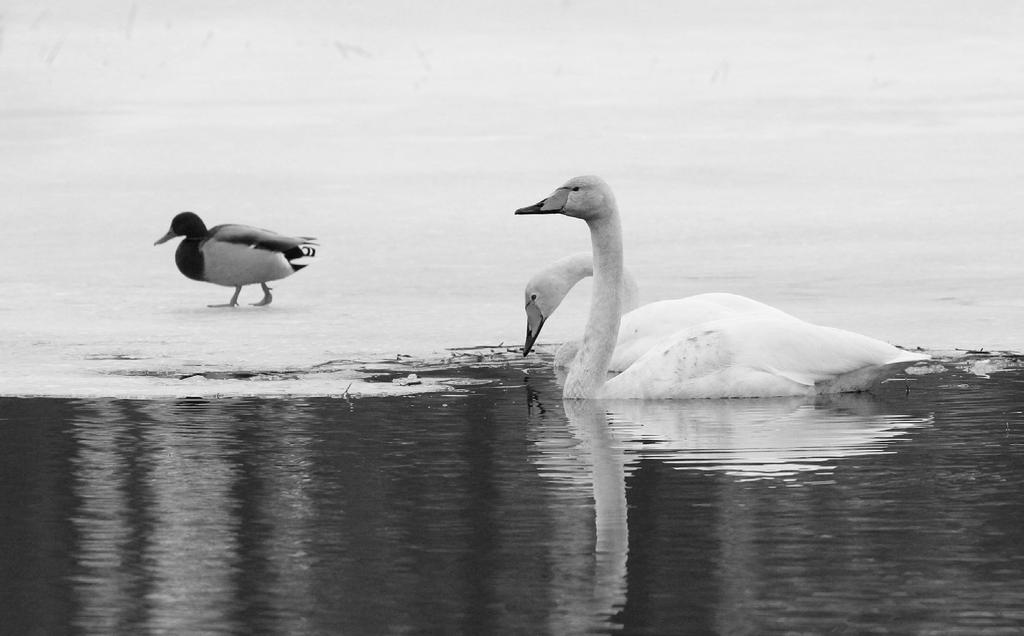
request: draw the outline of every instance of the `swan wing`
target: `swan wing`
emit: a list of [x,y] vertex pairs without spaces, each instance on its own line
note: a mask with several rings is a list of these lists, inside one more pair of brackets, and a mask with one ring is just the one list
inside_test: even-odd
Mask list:
[[629,367],[648,351],[668,337],[683,329],[723,319],[748,315],[770,315],[791,318],[788,314],[763,303],[738,295],[726,293],[708,293],[677,299],[656,301],[635,309],[622,317],[617,343],[610,367],[611,371],[622,371]]
[[602,397],[665,399],[780,396],[862,390],[895,365],[905,365],[928,357],[899,349],[876,339],[839,329],[810,324],[780,312],[771,312],[732,316],[683,329],[661,340],[621,373],[607,382],[602,391]]

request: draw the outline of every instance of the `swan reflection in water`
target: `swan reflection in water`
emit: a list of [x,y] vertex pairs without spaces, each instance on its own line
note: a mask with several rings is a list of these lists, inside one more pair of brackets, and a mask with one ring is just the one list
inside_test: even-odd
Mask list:
[[[848,394],[832,397],[735,400],[646,401],[638,400],[563,400],[565,419],[550,416],[542,408],[536,432],[534,461],[542,475],[563,490],[593,496],[593,535],[580,532],[579,516],[566,517],[562,534],[569,540],[593,540],[591,559],[583,571],[566,574],[563,598],[575,598],[577,613],[605,622],[626,606],[629,533],[626,479],[644,461],[660,461],[679,469],[724,474],[736,480],[775,480],[788,485],[802,473],[829,473],[845,458],[895,452],[892,442],[914,429],[931,424],[932,416],[911,415],[870,395]],[[721,501],[712,533],[722,541],[722,572],[740,573],[737,578],[744,578],[757,536],[756,524],[743,522],[744,514],[728,501]],[[725,589],[719,628],[729,629],[729,598],[736,594]],[[583,587],[579,587],[592,571],[593,578]],[[553,625],[555,629],[573,625]]]

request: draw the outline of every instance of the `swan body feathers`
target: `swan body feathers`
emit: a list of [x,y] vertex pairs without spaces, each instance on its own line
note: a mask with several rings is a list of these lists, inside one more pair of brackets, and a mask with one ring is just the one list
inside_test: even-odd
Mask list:
[[[570,360],[564,388],[565,398],[669,399],[790,396],[865,390],[884,375],[930,356],[903,350],[881,341],[848,331],[808,323],[762,303],[731,294],[707,294],[649,305],[622,316],[622,239],[617,205],[608,185],[598,177],[588,176],[573,178],[539,203],[516,210],[517,214],[562,214],[584,220],[590,229],[593,252],[594,291],[587,327],[576,355]],[[635,344],[618,351],[624,337]],[[621,373],[609,378],[607,373],[622,365]]]

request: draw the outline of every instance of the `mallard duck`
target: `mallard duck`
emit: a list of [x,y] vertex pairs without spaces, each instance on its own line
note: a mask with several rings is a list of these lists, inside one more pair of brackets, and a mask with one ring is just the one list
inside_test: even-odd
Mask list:
[[224,224],[208,229],[200,217],[192,212],[181,212],[173,218],[169,231],[153,244],[158,245],[178,236],[184,236],[176,251],[174,259],[180,272],[190,279],[235,287],[235,292],[228,303],[211,307],[236,307],[242,286],[259,283],[264,291],[263,299],[253,306],[267,306],[274,300],[267,282],[284,278],[305,267],[309,262],[300,262],[315,256],[317,245],[312,237],[289,237],[270,231],[240,224]]

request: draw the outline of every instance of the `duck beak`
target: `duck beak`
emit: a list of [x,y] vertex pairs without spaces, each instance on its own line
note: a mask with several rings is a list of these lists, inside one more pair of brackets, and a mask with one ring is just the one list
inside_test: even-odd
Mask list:
[[177,236],[173,230],[169,230],[168,232],[156,241],[155,241],[154,245],[158,245],[163,243]]
[[537,203],[531,206],[518,209],[515,212],[516,215],[527,214],[550,214],[561,213],[567,202],[571,189],[562,187],[558,189],[548,197]]
[[546,320],[539,308],[532,302],[526,306],[526,311],[528,319],[526,337],[523,354],[524,357],[529,354]]

